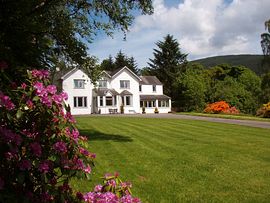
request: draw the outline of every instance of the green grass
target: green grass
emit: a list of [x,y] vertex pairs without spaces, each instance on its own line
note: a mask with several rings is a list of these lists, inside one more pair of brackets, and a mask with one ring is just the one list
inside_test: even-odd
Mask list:
[[270,196],[270,136],[269,129],[262,129],[242,126],[201,121],[166,119],[134,118],[122,117],[77,117],[78,126],[82,135],[87,135],[89,139],[88,149],[97,154],[96,164],[92,181],[73,181],[75,187],[83,191],[90,191],[104,173],[118,171],[123,179],[131,181],[133,185],[133,194],[141,198],[143,202],[163,203],[176,202],[269,202]]
[[268,118],[257,117],[252,115],[244,114],[235,115],[229,114],[210,114],[206,113],[190,112],[179,112],[181,113],[177,113],[177,114],[197,116],[209,117],[220,118],[231,119],[244,120],[248,120],[261,121],[270,122],[270,119]]

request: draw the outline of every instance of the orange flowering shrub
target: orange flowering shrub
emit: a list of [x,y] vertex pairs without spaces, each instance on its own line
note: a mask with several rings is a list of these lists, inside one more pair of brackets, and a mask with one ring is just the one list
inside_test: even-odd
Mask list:
[[219,102],[215,102],[207,105],[207,106],[204,110],[205,113],[217,113],[215,114],[219,113],[234,114],[239,114],[239,110],[234,107],[230,107],[230,105],[225,101],[217,101]]
[[265,118],[270,118],[270,102],[266,103],[268,104],[263,104],[263,106],[259,109],[258,110],[256,114],[257,116],[261,116]]

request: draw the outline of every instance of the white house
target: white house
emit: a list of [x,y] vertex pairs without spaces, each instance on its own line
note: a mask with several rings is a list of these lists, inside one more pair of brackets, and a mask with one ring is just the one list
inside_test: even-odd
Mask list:
[[126,67],[124,67],[112,72],[106,71],[102,72],[96,85],[93,84],[88,76],[80,69],[73,69],[61,77],[62,86],[62,90],[68,94],[68,98],[67,102],[70,106],[72,115],[98,113],[104,114],[113,113],[123,113],[127,114],[134,113],[142,113],[144,108],[146,113],[154,113],[156,107],[160,113],[167,113],[171,111],[171,98],[163,94],[163,86],[156,76],[138,76]]

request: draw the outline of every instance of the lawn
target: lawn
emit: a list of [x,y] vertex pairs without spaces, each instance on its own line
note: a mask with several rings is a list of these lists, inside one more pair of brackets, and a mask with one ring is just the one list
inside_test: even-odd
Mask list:
[[208,117],[220,118],[231,119],[244,120],[248,120],[261,121],[270,122],[270,119],[268,118],[257,117],[252,115],[244,114],[238,114],[240,115],[234,114],[236,115],[230,114],[212,114],[206,113],[190,112],[181,112],[176,114],[185,115],[199,116]]
[[88,149],[97,154],[96,165],[92,181],[73,181],[74,186],[83,191],[88,191],[92,189],[93,185],[101,181],[99,177],[108,172],[118,171],[123,179],[133,182],[133,195],[141,198],[143,202],[215,202],[269,202],[270,198],[270,135],[269,130],[228,124],[214,123],[203,121],[140,118],[118,117],[77,117],[77,125],[82,135],[87,135],[89,139]]

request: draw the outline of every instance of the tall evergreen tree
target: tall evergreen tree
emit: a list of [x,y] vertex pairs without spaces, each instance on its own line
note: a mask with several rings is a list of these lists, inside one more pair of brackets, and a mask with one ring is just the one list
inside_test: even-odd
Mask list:
[[108,58],[103,60],[100,66],[102,70],[113,71],[115,69],[114,62],[114,61],[111,55],[110,54]]
[[101,64],[101,69],[104,70],[112,71],[117,69],[122,68],[126,66],[127,67],[136,74],[140,73],[139,72],[138,67],[137,69],[137,64],[134,58],[135,57],[129,57],[126,55],[120,50],[117,54],[115,58],[115,61],[110,54],[109,58],[103,60]]
[[177,96],[174,92],[175,87],[174,89],[173,81],[175,81],[176,76],[180,74],[181,70],[184,68],[187,61],[187,54],[182,53],[180,49],[179,44],[175,38],[171,35],[168,34],[168,35],[164,37],[164,41],[158,41],[156,44],[158,48],[159,49],[154,49],[154,59],[149,59],[151,63],[148,63],[150,67],[151,74],[153,74],[157,76],[164,85],[164,93],[172,97],[172,100],[176,100]]

